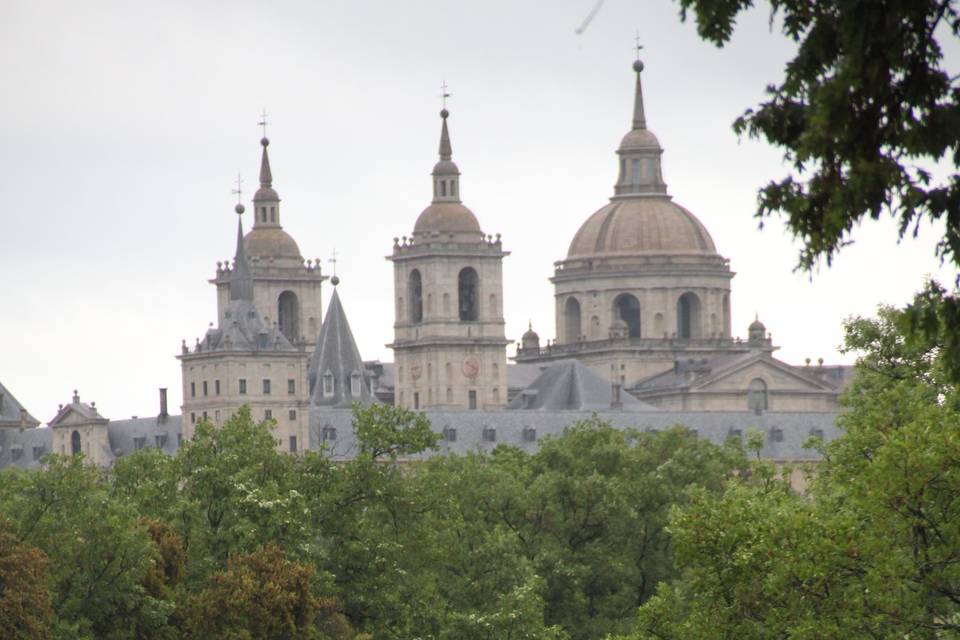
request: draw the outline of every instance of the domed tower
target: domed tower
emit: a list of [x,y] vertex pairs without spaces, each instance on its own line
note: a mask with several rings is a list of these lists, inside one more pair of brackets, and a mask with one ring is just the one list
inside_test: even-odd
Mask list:
[[517,362],[531,362],[576,357],[602,374],[611,376],[613,382],[629,385],[641,378],[672,367],[676,357],[708,357],[733,350],[747,350],[731,339],[730,304],[730,272],[728,260],[718,254],[710,234],[696,216],[672,200],[663,177],[661,162],[663,150],[656,136],[647,128],[641,83],[642,61],[635,61],[636,83],[632,130],[624,136],[618,149],[619,173],[611,201],[588,218],[574,236],[565,259],[557,263],[554,277],[557,339],[544,350],[519,349]]
[[193,437],[197,423],[203,419],[218,427],[243,405],[249,405],[255,420],[275,420],[278,449],[297,453],[308,443],[309,401],[307,390],[308,355],[301,345],[295,345],[281,332],[276,324],[264,320],[265,315],[256,303],[257,283],[247,254],[242,222],[243,206],[239,201],[234,210],[238,215],[236,249],[233,264],[222,267],[227,299],[226,304],[221,308],[217,326],[211,326],[191,350],[184,340],[180,356],[183,391],[183,436],[188,439]]
[[[282,227],[280,221],[280,198],[274,187],[268,152],[269,139],[264,136],[260,141],[262,149],[259,177],[260,186],[254,195],[252,211],[254,219],[253,227],[243,239],[253,281],[253,302],[271,326],[274,322],[282,334],[294,345],[302,345],[309,351],[315,345],[322,321],[321,286],[326,277],[321,274],[320,260],[304,260],[296,242]],[[220,264],[214,282],[218,290],[218,309],[221,321],[229,301],[230,271]]]
[[502,308],[502,258],[509,254],[503,250],[499,234],[495,238],[484,234],[474,214],[460,201],[459,168],[453,161],[447,122],[450,113],[443,108],[438,161],[433,170],[433,201],[417,218],[412,236],[394,240],[393,254],[387,257],[394,263],[395,291],[395,340],[390,346],[395,352],[395,404],[416,410],[434,407],[475,409],[501,407],[507,399],[505,336]]

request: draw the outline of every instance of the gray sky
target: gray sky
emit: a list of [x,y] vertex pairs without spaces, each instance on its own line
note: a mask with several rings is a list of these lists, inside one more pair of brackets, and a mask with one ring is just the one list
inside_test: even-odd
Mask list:
[[[6,0],[0,4],[0,160],[0,270],[4,303],[0,323],[0,378],[40,421],[50,420],[75,387],[111,419],[157,413],[156,387],[170,387],[172,407],[180,404],[179,344],[202,335],[215,316],[215,261],[233,257],[235,225],[231,187],[238,170],[252,195],[259,162],[257,115],[267,107],[274,186],[282,197],[282,221],[307,258],[328,258],[336,246],[341,296],[364,358],[392,360],[392,266],[385,260],[395,236],[408,235],[431,194],[429,172],[437,157],[441,79],[450,85],[451,134],[464,202],[476,213],[486,233],[503,233],[507,337],[518,339],[530,318],[543,339],[554,336],[552,287],[547,280],[580,224],[611,196],[616,171],[614,150],[630,126],[634,32],[642,33],[647,121],[665,148],[663,167],[671,195],[703,221],[734,271],[732,303],[734,332],[741,336],[757,311],[787,361],[800,364],[805,356],[840,363],[841,321],[852,314],[872,314],[878,303],[903,304],[938,265],[932,250],[940,231],[923,224],[920,238],[897,245],[891,221],[865,226],[832,267],[810,277],[792,272],[798,249],[775,221],[759,232],[753,214],[758,186],[783,174],[779,151],[733,135],[729,124],[746,108],[762,100],[764,85],[778,80],[792,47],[778,32],[770,33],[765,10],[744,16],[732,44],[721,51],[702,42],[669,0],[608,0],[583,34],[575,34],[595,0],[542,2],[474,1],[135,2]],[[955,70],[960,56],[955,41],[948,43],[948,66]]]

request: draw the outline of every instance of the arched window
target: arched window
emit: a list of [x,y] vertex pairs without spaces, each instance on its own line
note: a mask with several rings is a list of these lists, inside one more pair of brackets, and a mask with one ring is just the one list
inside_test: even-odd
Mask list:
[[747,409],[757,414],[759,414],[768,409],[768,392],[766,383],[761,378],[755,378],[750,382],[747,397]]
[[422,286],[422,280],[420,272],[415,269],[409,273],[408,284],[408,292],[410,315],[410,321],[414,323],[422,323],[423,313]]
[[71,452],[73,455],[77,455],[81,453],[81,437],[78,431],[74,430],[71,434]]
[[299,322],[299,305],[297,295],[291,291],[285,291],[278,297],[278,322],[280,331],[289,341],[294,342],[299,341],[300,337]]
[[687,292],[678,298],[677,309],[677,336],[682,339],[693,339],[701,337],[700,316],[700,302],[698,297],[693,292]]
[[479,279],[476,271],[471,267],[466,267],[459,272],[458,279],[458,299],[459,319],[462,321],[476,321],[478,318],[478,299],[477,301]]
[[624,321],[629,326],[629,337],[634,338],[639,338],[641,334],[640,311],[640,306],[637,298],[630,294],[625,293],[618,295],[614,302],[614,311],[617,317]]
[[571,297],[566,300],[564,310],[565,330],[564,341],[567,343],[575,343],[580,341],[581,337],[581,309],[578,301],[575,297]]

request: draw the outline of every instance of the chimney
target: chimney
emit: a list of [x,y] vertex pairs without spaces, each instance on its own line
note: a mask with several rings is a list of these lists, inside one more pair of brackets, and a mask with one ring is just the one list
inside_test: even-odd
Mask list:
[[27,412],[25,408],[21,407],[19,411],[20,416],[20,427],[23,428],[27,426]]
[[160,411],[159,418],[162,420],[166,419],[168,415],[167,388],[159,388],[160,406]]

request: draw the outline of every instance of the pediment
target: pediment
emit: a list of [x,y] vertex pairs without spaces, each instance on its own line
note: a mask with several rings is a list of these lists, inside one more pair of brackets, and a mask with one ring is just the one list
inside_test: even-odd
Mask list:
[[737,363],[694,382],[690,387],[691,391],[746,391],[749,387],[752,380],[762,379],[769,391],[815,392],[832,391],[829,387],[818,380],[801,374],[793,367],[768,356],[757,356]]
[[101,417],[92,418],[84,414],[71,406],[68,406],[63,408],[53,420],[49,424],[50,428],[59,427],[80,426],[84,425],[105,423],[107,420]]

